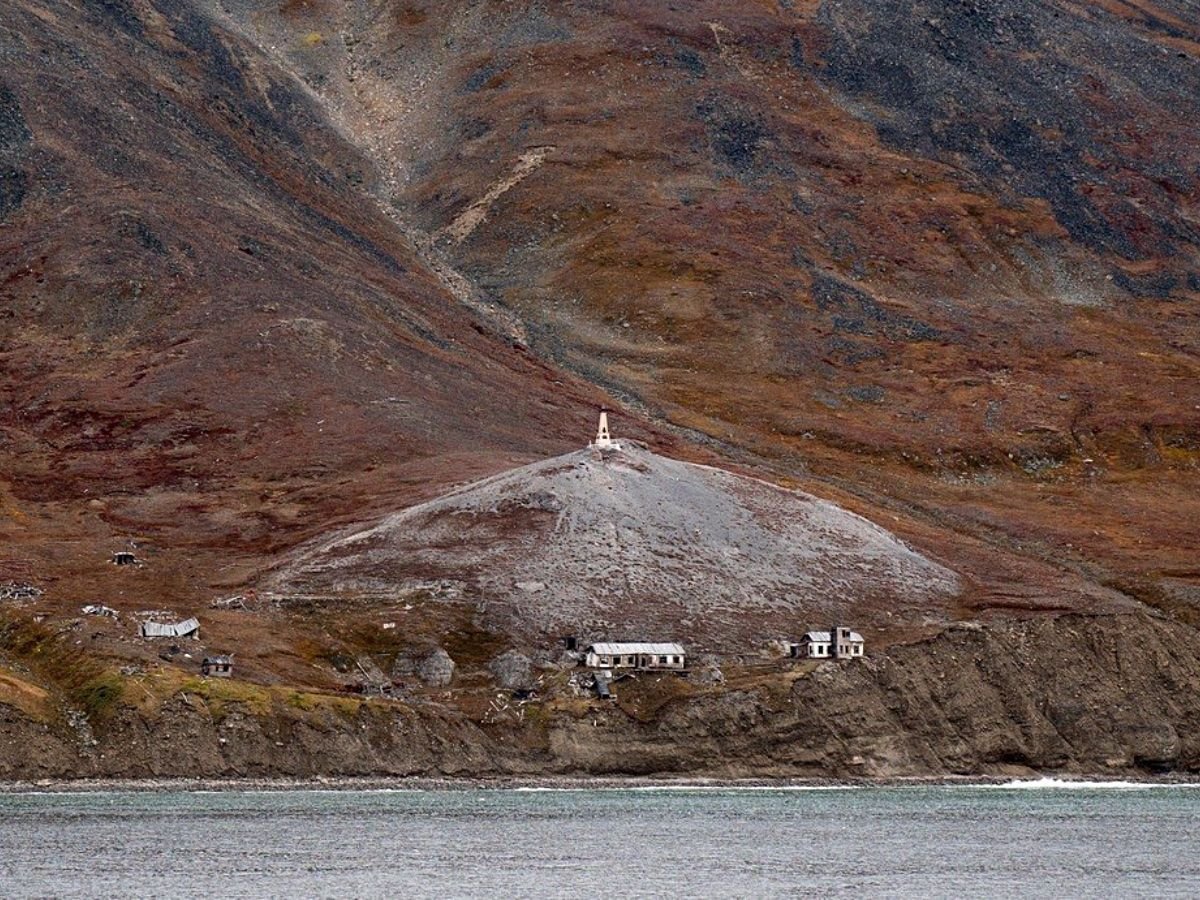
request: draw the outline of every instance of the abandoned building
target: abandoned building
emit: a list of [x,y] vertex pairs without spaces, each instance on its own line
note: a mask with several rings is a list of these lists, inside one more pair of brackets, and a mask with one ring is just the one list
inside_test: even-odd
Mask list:
[[133,565],[137,563],[136,555],[130,551],[119,551],[113,553],[111,559],[112,563],[118,566],[124,566]]
[[829,631],[809,631],[801,638],[800,642],[792,645],[791,657],[817,659],[842,659],[859,658],[864,655],[865,642],[860,634],[844,626],[835,626]]
[[201,664],[201,671],[202,675],[206,676],[230,678],[232,674],[233,661],[231,656],[214,656],[204,658]]
[[190,637],[196,640],[200,639],[200,623],[195,617],[176,623],[141,622],[140,633],[142,637],[150,638],[157,637]]
[[682,646],[676,643],[614,643],[595,643],[587,649],[585,659],[586,665],[592,668],[646,670],[683,670],[685,666],[685,652]]

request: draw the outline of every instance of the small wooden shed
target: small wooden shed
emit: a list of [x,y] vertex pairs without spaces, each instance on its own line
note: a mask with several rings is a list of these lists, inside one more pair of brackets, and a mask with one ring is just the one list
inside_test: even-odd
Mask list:
[[204,658],[201,664],[201,669],[202,675],[206,676],[230,678],[232,676],[233,660],[231,656],[213,656]]

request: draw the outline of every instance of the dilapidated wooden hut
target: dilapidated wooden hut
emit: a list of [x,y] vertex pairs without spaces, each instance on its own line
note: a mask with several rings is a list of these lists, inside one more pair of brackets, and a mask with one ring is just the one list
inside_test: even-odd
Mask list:
[[200,633],[200,625],[199,620],[193,617],[177,623],[163,623],[148,621],[140,623],[140,633],[142,637],[152,638],[159,637],[189,637],[199,641]]
[[587,650],[585,658],[586,665],[592,668],[645,670],[681,670],[685,668],[685,650],[679,643],[622,642],[593,643]]
[[201,672],[203,676],[221,677],[228,678],[232,677],[233,664],[233,660],[231,656],[213,656],[204,658],[201,664]]

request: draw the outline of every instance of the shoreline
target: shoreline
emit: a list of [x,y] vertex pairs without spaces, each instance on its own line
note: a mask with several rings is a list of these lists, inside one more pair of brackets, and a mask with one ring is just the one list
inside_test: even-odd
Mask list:
[[528,791],[733,790],[831,790],[918,787],[987,787],[1085,789],[1167,787],[1200,787],[1200,776],[1176,775],[1153,776],[1133,774],[1127,776],[1039,773],[1026,775],[915,776],[868,778],[686,778],[561,776],[516,778],[492,778],[419,776],[394,778],[360,777],[337,777],[302,779],[262,777],[229,778],[54,779],[0,782],[0,795],[28,794],[147,793],[190,793],[383,792]]

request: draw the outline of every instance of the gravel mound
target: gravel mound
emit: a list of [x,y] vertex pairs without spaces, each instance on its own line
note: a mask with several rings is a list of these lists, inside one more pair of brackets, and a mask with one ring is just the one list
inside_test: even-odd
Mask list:
[[395,598],[434,579],[455,581],[476,602],[487,625],[511,634],[690,640],[706,646],[740,646],[842,620],[866,630],[877,622],[919,621],[947,606],[960,589],[957,576],[866,519],[813,496],[721,470],[666,458],[629,444],[621,451],[582,450],[502,473],[390,516],[371,528],[311,544],[279,573],[277,588],[313,595]]

